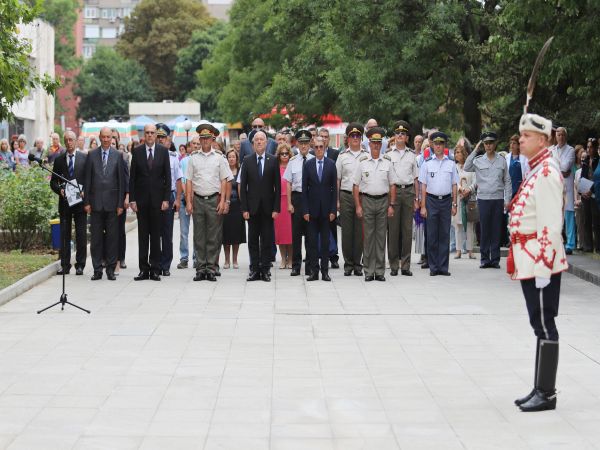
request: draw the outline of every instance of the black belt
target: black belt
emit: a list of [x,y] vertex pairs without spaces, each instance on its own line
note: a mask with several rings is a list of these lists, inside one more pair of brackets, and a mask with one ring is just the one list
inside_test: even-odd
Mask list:
[[353,194],[353,193],[352,191],[340,189],[341,192],[344,192],[349,194]]
[[372,195],[364,193],[361,193],[361,195],[365,196],[372,199],[381,199],[386,197],[388,196],[387,192],[386,194],[376,195]]
[[297,195],[301,195],[302,193],[303,192],[296,191],[292,191],[292,196]]
[[414,183],[409,184],[404,185],[396,184],[397,187],[401,189],[404,189],[409,188],[414,186]]
[[206,196],[202,195],[200,195],[194,192],[194,196],[207,200],[212,198],[218,195],[220,194],[217,192],[214,193]]
[[428,193],[427,192],[427,196],[435,199],[442,200],[446,199],[452,196],[450,195],[452,194],[442,195],[436,195]]

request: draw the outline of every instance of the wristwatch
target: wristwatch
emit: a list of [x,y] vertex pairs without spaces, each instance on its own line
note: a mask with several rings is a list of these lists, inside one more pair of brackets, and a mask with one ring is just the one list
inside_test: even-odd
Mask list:
[[457,203],[452,203],[452,207],[457,207]]

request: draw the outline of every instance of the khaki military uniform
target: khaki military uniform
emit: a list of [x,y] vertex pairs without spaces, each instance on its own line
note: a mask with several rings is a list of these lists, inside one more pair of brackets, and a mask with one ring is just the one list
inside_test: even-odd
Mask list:
[[397,195],[394,207],[394,216],[388,218],[388,256],[391,270],[397,271],[399,267],[403,270],[409,270],[412,245],[412,232],[414,212],[415,188],[415,180],[418,176],[417,159],[413,150],[407,147],[402,150],[394,148],[386,153],[392,163],[392,167],[397,179]]
[[386,155],[381,156],[377,159],[373,159],[372,156],[365,155],[360,158],[354,177],[354,185],[358,186],[363,212],[364,242],[364,266],[365,276],[373,276],[384,275],[385,269],[385,252],[387,221],[387,212],[389,204],[389,196],[390,186],[397,183],[396,175],[393,169],[393,165],[390,157]]
[[187,168],[186,179],[192,181],[193,201],[194,248],[197,258],[197,273],[215,273],[219,253],[222,242],[222,224],[223,216],[217,214],[217,207],[220,201],[220,196],[225,194],[221,192],[221,180],[231,181],[233,176],[226,160],[220,151],[211,150],[208,154],[198,150],[190,156]]
[[354,271],[360,273],[362,272],[363,236],[363,232],[362,221],[356,215],[356,210],[352,192],[354,183],[354,179],[359,160],[363,156],[368,155],[366,151],[352,152],[349,148],[339,153],[336,163],[337,176],[340,181],[339,199],[340,205],[340,222],[342,234],[342,252],[344,260],[344,272]]

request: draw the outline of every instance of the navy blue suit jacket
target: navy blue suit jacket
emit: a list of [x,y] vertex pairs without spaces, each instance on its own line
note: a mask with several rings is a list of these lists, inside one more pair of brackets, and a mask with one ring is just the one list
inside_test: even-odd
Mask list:
[[306,162],[304,166],[302,178],[302,184],[303,214],[309,214],[312,219],[337,213],[337,171],[335,163],[329,158],[323,158],[323,169],[321,182],[319,180],[317,170],[317,158],[313,158]]

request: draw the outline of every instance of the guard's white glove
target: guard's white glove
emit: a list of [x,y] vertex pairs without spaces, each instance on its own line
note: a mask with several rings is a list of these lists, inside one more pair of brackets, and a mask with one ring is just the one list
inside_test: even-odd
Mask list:
[[539,277],[535,277],[535,282],[536,288],[541,289],[545,288],[547,286],[550,284],[550,279],[548,278]]

